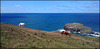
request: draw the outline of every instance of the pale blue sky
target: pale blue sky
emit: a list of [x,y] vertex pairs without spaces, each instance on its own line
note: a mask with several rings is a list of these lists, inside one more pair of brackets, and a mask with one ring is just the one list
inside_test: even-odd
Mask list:
[[1,13],[99,13],[99,1],[1,1]]

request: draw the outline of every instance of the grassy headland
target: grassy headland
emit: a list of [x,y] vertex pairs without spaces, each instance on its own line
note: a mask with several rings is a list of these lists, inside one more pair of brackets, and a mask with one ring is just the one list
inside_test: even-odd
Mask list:
[[86,37],[78,36],[80,35],[71,34],[71,37],[65,35],[61,35],[60,32],[56,31],[43,31],[29,28],[21,27],[20,27],[16,25],[7,24],[3,23],[0,23],[1,27],[0,29],[1,31],[1,47],[6,48],[100,48],[99,45],[99,38]]

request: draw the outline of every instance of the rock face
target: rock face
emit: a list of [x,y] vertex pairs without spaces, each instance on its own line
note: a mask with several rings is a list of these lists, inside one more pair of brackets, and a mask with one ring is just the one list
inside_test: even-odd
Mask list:
[[64,26],[64,30],[72,32],[79,32],[85,34],[93,34],[92,29],[92,28],[87,27],[82,24],[78,23],[69,23],[71,24],[67,24]]

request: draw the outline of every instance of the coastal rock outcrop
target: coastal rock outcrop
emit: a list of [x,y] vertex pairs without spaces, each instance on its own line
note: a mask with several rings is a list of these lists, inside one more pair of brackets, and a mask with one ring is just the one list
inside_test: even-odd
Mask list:
[[82,24],[78,23],[68,23],[70,24],[66,24],[64,27],[64,30],[72,32],[78,32],[84,34],[93,34],[92,28],[87,27]]

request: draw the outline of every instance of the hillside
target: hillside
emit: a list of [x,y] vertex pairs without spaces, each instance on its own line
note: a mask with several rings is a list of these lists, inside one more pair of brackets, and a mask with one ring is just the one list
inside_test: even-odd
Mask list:
[[16,25],[7,24],[3,23],[0,23],[1,27],[0,29],[1,31],[1,47],[6,48],[100,48],[99,45],[99,38],[86,37],[78,36],[80,35],[71,34],[71,37],[65,35],[61,35],[60,32],[56,31],[50,31],[46,32],[48,31],[43,31],[29,28],[21,27],[20,27]]

